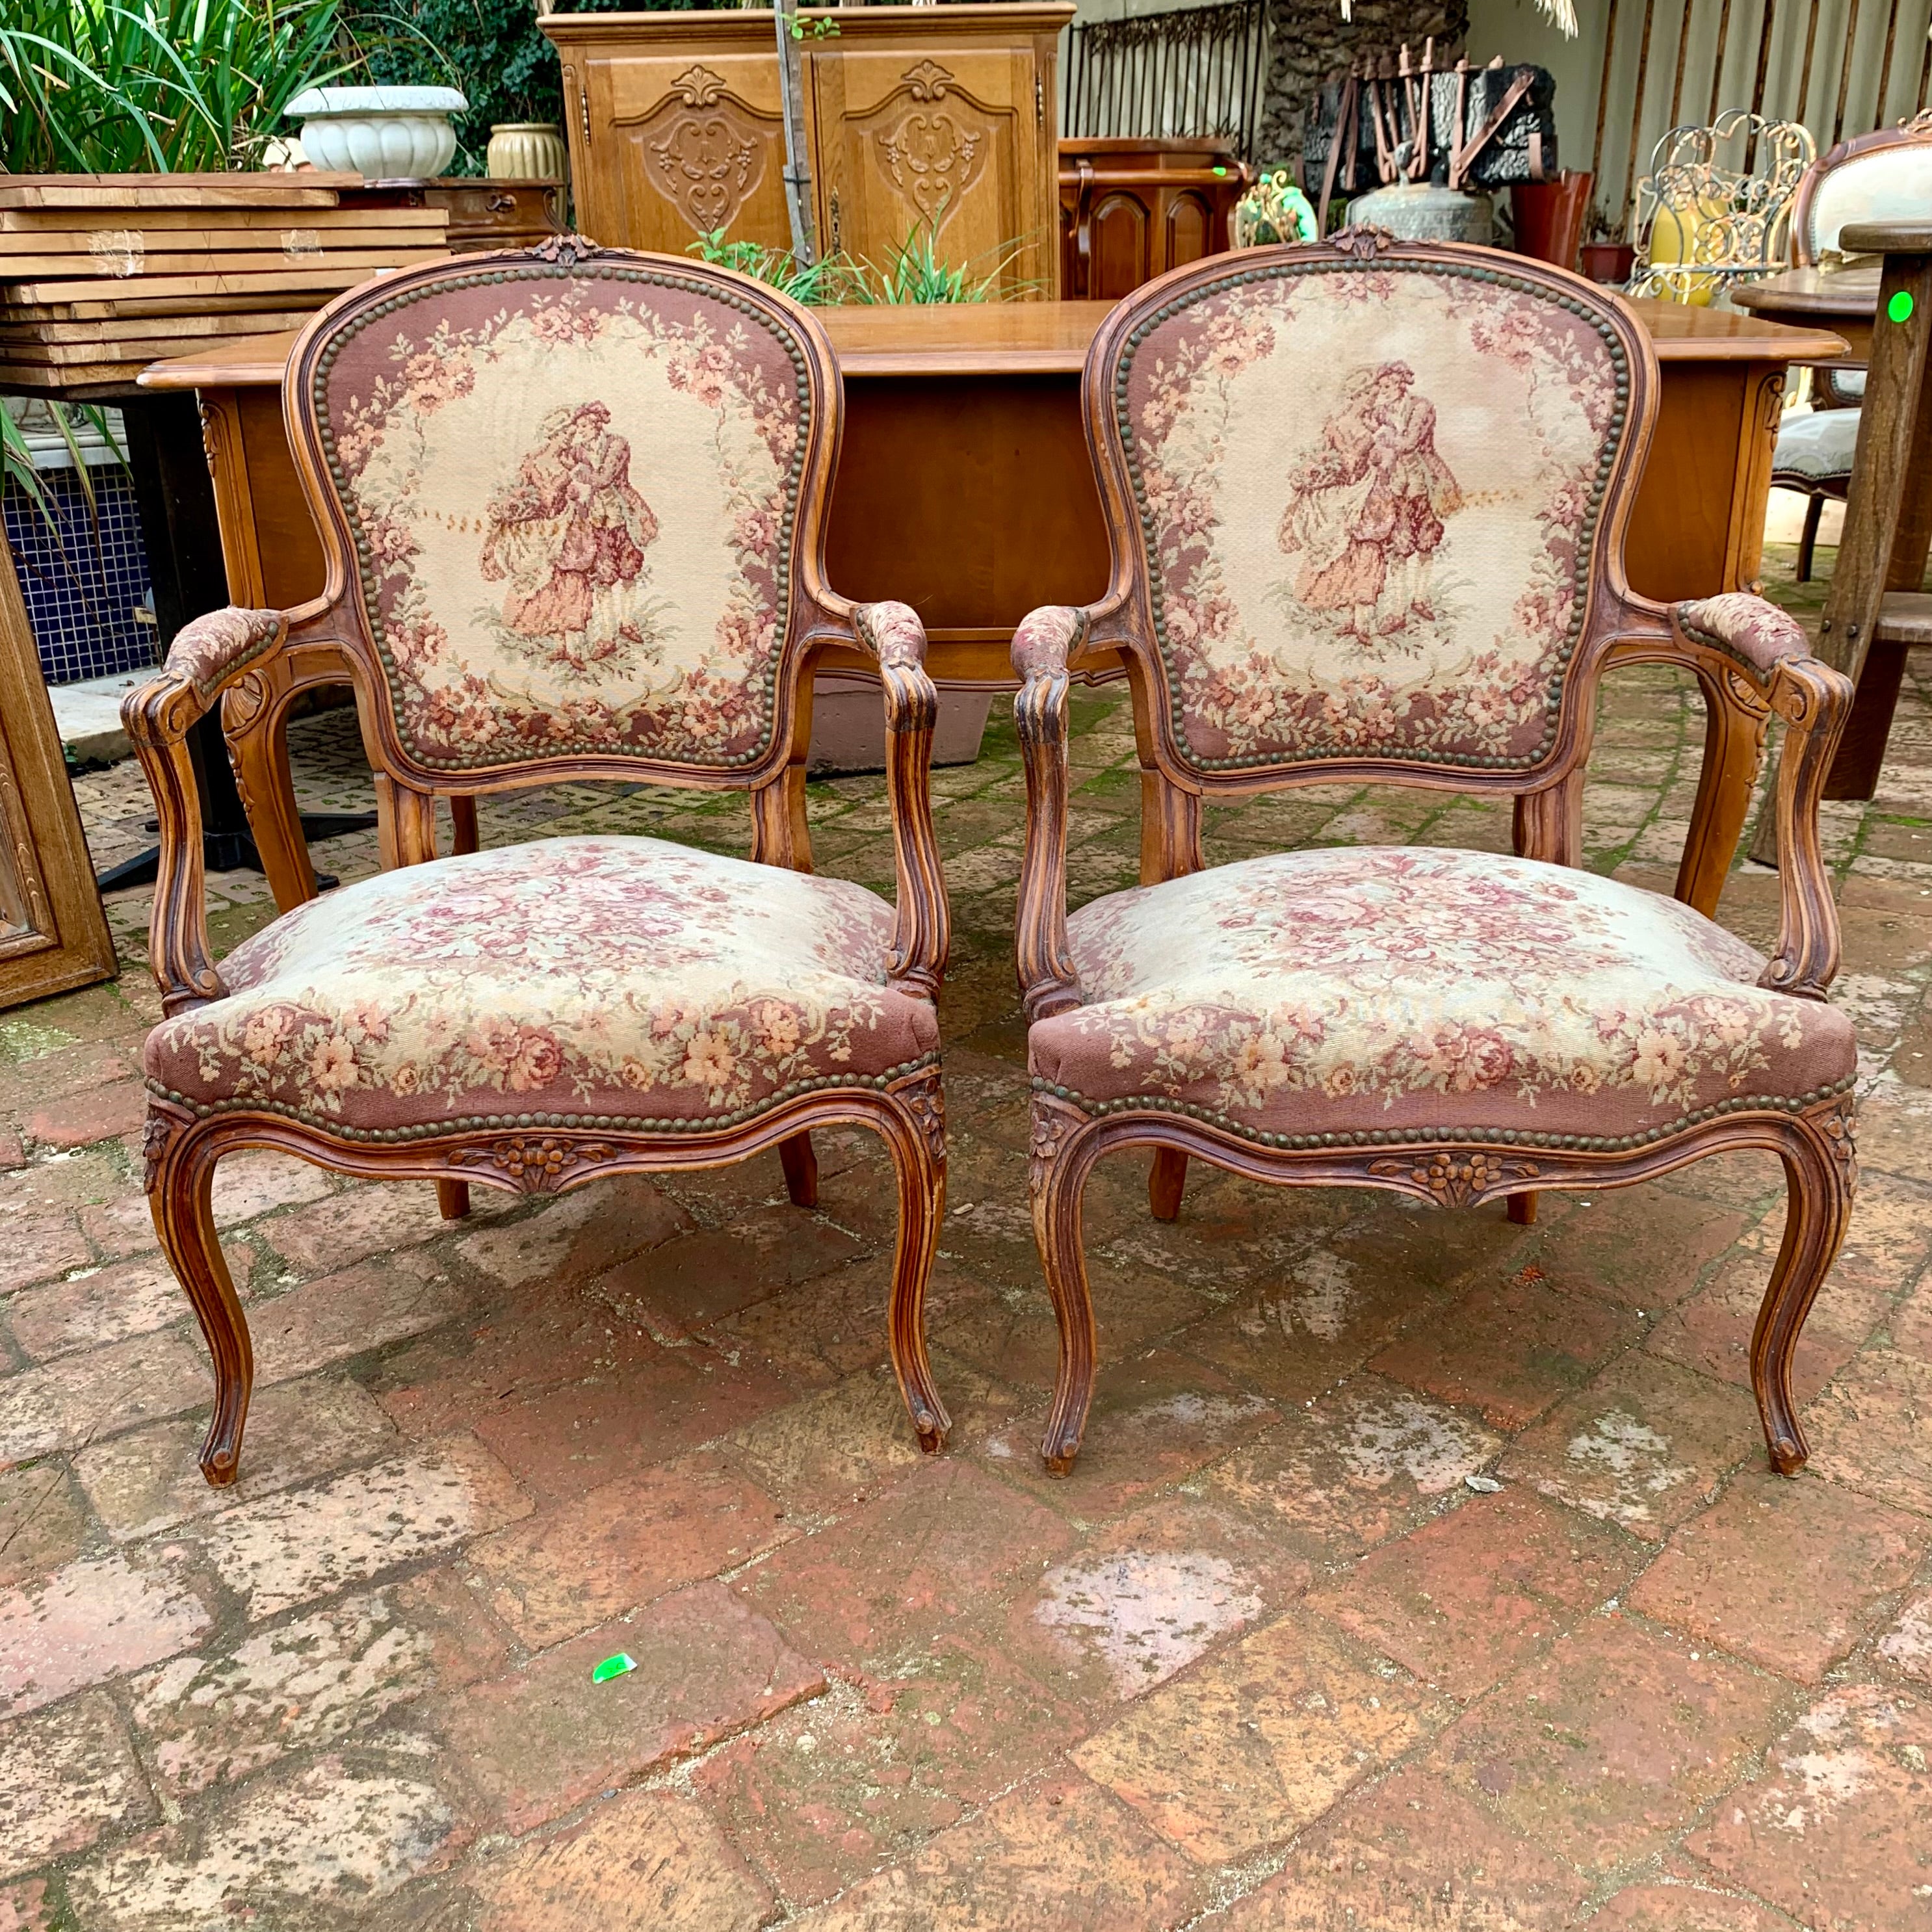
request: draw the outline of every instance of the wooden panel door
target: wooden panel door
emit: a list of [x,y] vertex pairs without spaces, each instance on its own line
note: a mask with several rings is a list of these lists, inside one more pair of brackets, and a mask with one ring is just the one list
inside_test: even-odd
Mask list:
[[1000,275],[1004,290],[1052,294],[1056,250],[1051,172],[1051,76],[1042,73],[1030,46],[948,48],[942,44],[932,48],[813,50],[808,62],[820,170],[818,187],[820,231],[830,244],[884,266],[917,228],[929,226],[942,260],[988,274],[1010,254]]
[[788,248],[790,238],[782,182],[783,140],[778,64],[771,46],[694,52],[650,46],[586,62],[592,168],[578,176],[580,226],[595,241],[680,254],[701,234],[724,229],[731,238]]

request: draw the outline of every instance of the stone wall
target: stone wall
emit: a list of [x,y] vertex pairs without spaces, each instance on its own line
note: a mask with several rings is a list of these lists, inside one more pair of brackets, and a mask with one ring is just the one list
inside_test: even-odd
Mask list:
[[1344,22],[1338,0],[1270,0],[1270,53],[1269,81],[1258,159],[1269,166],[1292,166],[1300,154],[1306,102],[1324,78],[1347,65],[1358,52],[1394,51],[1406,40],[1418,59],[1426,38],[1435,35],[1438,56],[1453,61],[1468,32],[1468,0],[1353,0],[1353,21]]

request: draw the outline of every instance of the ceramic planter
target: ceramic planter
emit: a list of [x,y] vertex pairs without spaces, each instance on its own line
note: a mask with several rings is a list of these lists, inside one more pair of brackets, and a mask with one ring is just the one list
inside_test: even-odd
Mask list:
[[501,180],[563,181],[567,168],[567,150],[560,130],[556,124],[496,124],[492,127],[486,154],[486,172],[490,178]]
[[458,141],[448,117],[468,106],[464,95],[449,88],[398,87],[314,88],[297,94],[286,112],[301,122],[302,148],[318,170],[358,171],[366,180],[425,180],[445,173],[455,152]]

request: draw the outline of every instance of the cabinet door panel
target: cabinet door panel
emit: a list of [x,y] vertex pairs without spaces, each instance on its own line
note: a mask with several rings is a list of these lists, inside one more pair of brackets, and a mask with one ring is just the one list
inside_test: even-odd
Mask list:
[[1160,266],[1162,272],[1197,261],[1210,252],[1211,211],[1204,197],[1192,191],[1182,191],[1172,196],[1166,212],[1166,253]]
[[733,238],[784,247],[790,243],[782,177],[783,137],[776,60],[770,50],[743,53],[619,58],[591,64],[592,112],[599,140],[616,152],[600,156],[599,181],[616,194],[596,212],[614,231],[595,234],[603,242],[682,254],[700,234],[723,229]]
[[916,229],[929,226],[942,260],[987,273],[1019,242],[1022,250],[1002,273],[1008,284],[1046,279],[1054,239],[1051,224],[1036,206],[1042,98],[1036,98],[1034,62],[1023,52],[941,48],[930,55],[913,50],[813,52],[811,71],[819,130],[820,218],[825,234],[849,252],[884,264]]
[[1090,298],[1118,300],[1159,272],[1150,259],[1152,224],[1141,195],[1130,189],[1106,193],[1094,200],[1090,216],[1091,254]]

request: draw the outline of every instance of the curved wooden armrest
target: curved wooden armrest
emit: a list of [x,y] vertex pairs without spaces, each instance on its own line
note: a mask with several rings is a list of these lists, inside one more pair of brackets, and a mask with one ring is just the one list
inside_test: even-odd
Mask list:
[[210,958],[206,932],[202,824],[188,733],[216,704],[224,688],[282,647],[287,631],[283,613],[229,608],[196,618],[177,634],[162,669],[148,682],[128,692],[121,715],[156,801],[160,852],[150,932],[151,964],[169,1016],[223,998],[225,989]]
[[[1780,608],[1749,592],[1730,592],[1662,608],[1632,602],[1630,635],[1615,652],[1616,661],[1678,662],[1696,672],[1712,702],[1712,724],[1692,828],[1691,845],[1705,844],[1702,890],[1688,890],[1681,874],[1678,896],[1712,916],[1754,784],[1767,713],[1775,712],[1789,728],[1774,798],[1780,853],[1780,923],[1778,949],[1759,983],[1797,997],[1822,1000],[1838,968],[1840,940],[1834,901],[1822,856],[1818,820],[1823,787],[1850,707],[1854,687],[1845,676],[1814,656],[1804,628]],[[1722,836],[1712,836],[1709,820],[1723,817]],[[1719,793],[1732,794],[1730,806],[1720,805]],[[1718,708],[1732,714],[1726,728]]]
[[1786,721],[1786,733],[1778,772],[1775,806],[1779,842],[1780,920],[1778,951],[1760,980],[1760,985],[1807,999],[1823,999],[1840,963],[1840,931],[1834,900],[1820,847],[1819,808],[1824,787],[1852,700],[1854,687],[1850,678],[1808,654],[1780,660],[1771,676],[1768,695],[1770,707]]
[[1043,607],[1029,614],[1019,626],[1012,645],[1012,662],[1023,683],[1015,700],[1016,724],[1024,764],[1028,810],[1016,924],[1016,970],[1025,1014],[1029,1023],[1078,1006],[1082,1000],[1066,933],[1065,901],[1068,794],[1066,717],[1069,661],[1085,641],[1089,625],[1086,611],[1066,607]]
[[1766,687],[1781,663],[1812,656],[1810,644],[1803,628],[1790,615],[1762,598],[1748,592],[1738,592],[1676,603],[1670,614],[1674,631],[1694,643],[1719,651]]
[[893,830],[897,880],[897,914],[887,970],[888,985],[928,999],[934,998],[942,980],[950,946],[950,911],[932,817],[930,782],[932,742],[938,711],[938,692],[925,668],[927,638],[917,613],[902,602],[888,602],[857,606],[852,613],[854,632],[879,665],[884,689],[887,744],[888,796]]

